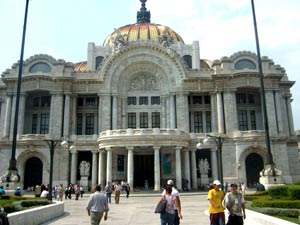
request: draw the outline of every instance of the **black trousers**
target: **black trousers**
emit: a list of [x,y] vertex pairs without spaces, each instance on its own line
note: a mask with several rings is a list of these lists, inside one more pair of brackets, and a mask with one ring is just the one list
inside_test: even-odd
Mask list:
[[241,216],[233,215],[235,216],[229,215],[227,224],[225,225],[243,225],[243,217]]
[[180,223],[180,219],[178,215],[178,211],[176,209],[175,211],[174,224],[175,225],[179,225]]

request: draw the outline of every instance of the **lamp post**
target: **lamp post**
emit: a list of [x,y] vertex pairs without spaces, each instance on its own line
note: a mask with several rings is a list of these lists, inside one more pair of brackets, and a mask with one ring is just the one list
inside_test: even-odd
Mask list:
[[69,162],[68,160],[69,164],[69,168],[68,181],[68,186],[71,182],[71,164],[70,159],[71,161],[70,152],[71,151],[76,149],[76,146],[75,146],[73,141],[69,141],[65,140],[61,142],[61,146],[65,149],[67,150],[69,146]]
[[25,12],[24,19],[23,30],[21,48],[20,59],[19,64],[18,75],[17,84],[16,99],[14,117],[13,139],[12,144],[12,151],[11,158],[9,162],[9,167],[5,174],[2,176],[1,180],[5,182],[19,182],[20,180],[20,176],[17,169],[16,164],[17,162],[15,157],[16,153],[17,137],[18,124],[19,108],[20,95],[22,78],[23,65],[23,61],[25,42],[26,31],[27,19],[28,12],[29,0],[26,0]]
[[223,180],[223,172],[222,155],[222,146],[225,140],[225,138],[221,136],[216,136],[207,134],[202,144],[201,142],[197,144],[197,149],[199,149],[203,148],[203,145],[209,145],[213,140],[216,145],[217,145],[218,155],[217,159],[218,169],[218,178],[223,186],[224,185]]

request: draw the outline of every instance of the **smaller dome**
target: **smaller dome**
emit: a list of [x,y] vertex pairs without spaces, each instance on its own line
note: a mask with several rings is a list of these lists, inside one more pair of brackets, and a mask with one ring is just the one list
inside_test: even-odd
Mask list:
[[74,71],[79,72],[83,72],[87,71],[87,61],[84,61],[76,63],[74,65]]
[[146,41],[150,41],[159,42],[159,39],[160,35],[167,35],[172,37],[175,44],[176,43],[184,43],[184,42],[180,35],[170,28],[169,27],[158,24],[150,23],[135,23],[137,24],[132,24],[120,27],[121,28],[117,29],[107,37],[103,44],[105,46],[113,46],[113,42],[116,37],[121,33],[121,34],[127,42]]

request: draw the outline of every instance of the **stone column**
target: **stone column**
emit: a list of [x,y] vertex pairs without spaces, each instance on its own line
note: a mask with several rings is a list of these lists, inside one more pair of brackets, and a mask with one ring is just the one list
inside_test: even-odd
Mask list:
[[211,153],[211,162],[212,166],[211,164],[212,174],[213,180],[219,179],[218,178],[218,168],[217,153],[218,150],[213,148],[210,149]]
[[134,158],[133,151],[134,147],[127,147],[128,153],[127,171],[127,181],[132,188],[135,186],[133,186],[134,184]]
[[184,149],[184,163],[185,161],[184,174],[185,177],[188,181],[188,187],[189,191],[191,188],[191,184],[190,186],[191,182],[190,169],[190,164],[189,149]]
[[112,182],[112,150],[109,146],[107,149],[106,147],[107,155],[107,167],[106,171],[107,175],[106,174],[107,179],[107,183],[108,181]]
[[276,136],[278,134],[277,131],[276,120],[275,107],[274,96],[273,91],[265,91],[265,95],[266,101],[267,112],[269,127],[269,132],[271,136]]
[[114,95],[113,98],[113,102],[112,117],[113,115],[112,122],[112,128],[113,130],[117,129],[118,115],[117,107],[118,109],[117,105],[118,97]]
[[20,98],[19,114],[18,127],[18,131],[17,133],[18,139],[20,138],[20,134],[21,136],[24,132],[25,115],[26,101],[26,95],[25,93],[21,93]]
[[170,128],[170,119],[171,121],[170,116],[170,97],[168,97],[164,98],[166,99],[166,128]]
[[177,95],[176,96],[176,112],[177,127],[187,132],[189,131],[189,117],[187,95],[186,93],[181,93]]
[[175,118],[176,120],[175,111],[175,101],[174,97],[175,97],[172,93],[169,98],[170,98],[170,129],[175,129]]
[[111,130],[111,96],[109,95],[101,95],[101,127],[101,131],[110,130]]
[[13,95],[12,103],[11,114],[10,129],[10,134],[9,136],[11,141],[13,139],[14,125],[15,112],[16,106],[16,97],[17,96]]
[[76,135],[77,133],[77,109],[76,111],[77,107],[77,97],[78,96],[74,95],[72,97],[72,105],[71,120],[72,121],[71,124],[71,135]]
[[223,103],[222,93],[221,92],[217,92],[217,110],[218,126],[218,133],[223,134],[225,132],[224,123],[223,105]]
[[63,97],[62,93],[52,93],[51,97],[50,122],[50,134],[53,135],[54,138],[61,138],[62,136],[62,127],[63,103]]
[[64,115],[64,122],[63,120],[64,126],[64,132],[63,136],[66,138],[69,138],[70,134],[70,107],[71,103],[70,102],[70,94],[66,94],[65,97]]
[[[98,95],[98,99],[99,103],[98,108],[98,134],[102,132],[103,131],[102,128],[102,104],[103,100],[101,96],[102,95]],[[101,181],[100,179],[99,182]]]
[[226,133],[231,133],[235,131],[238,131],[238,123],[237,112],[236,97],[235,92],[230,90],[231,91],[228,91],[224,92],[224,105],[225,115],[226,129]]
[[6,102],[5,116],[4,127],[4,132],[3,136],[6,138],[9,138],[10,132],[11,113],[12,107],[12,97],[10,94],[8,97],[7,95]]
[[192,149],[191,153],[192,159],[191,158],[192,174],[192,187],[193,189],[197,189],[198,187],[197,173],[196,158],[196,149]]
[[180,146],[176,146],[176,185],[177,189],[181,190],[182,188],[182,182],[181,165],[181,151],[182,147]]
[[295,133],[294,132],[294,128],[293,117],[291,105],[291,97],[290,95],[286,97],[287,112],[288,116],[289,132],[291,134]]
[[216,102],[216,95],[213,93],[212,92],[210,96],[211,98],[211,131],[214,132],[218,132],[217,125],[217,114],[216,105],[217,107]]
[[127,106],[126,108],[127,104],[127,99],[124,97],[122,97],[121,104],[121,129],[127,129]]
[[154,184],[155,182],[154,187],[155,192],[160,190],[160,148],[162,147],[158,146],[154,146],[153,149],[154,147]]
[[74,184],[76,183],[77,179],[77,174],[78,154],[77,150],[76,149],[74,150],[69,151],[71,152],[71,183]]
[[165,96],[161,96],[161,128],[167,128],[166,119],[167,119],[166,114],[166,98]]
[[283,118],[282,109],[281,100],[281,96],[279,91],[276,91],[275,94],[276,109],[277,115],[278,131],[279,133],[283,133],[284,130],[283,125]]
[[92,179],[91,186],[94,187],[97,183],[97,157],[98,151],[96,150],[92,150],[92,155],[93,153],[92,160]]
[[99,184],[104,185],[106,184],[105,179],[105,151],[100,149],[99,152],[99,157],[98,161],[99,159],[98,172],[98,180]]

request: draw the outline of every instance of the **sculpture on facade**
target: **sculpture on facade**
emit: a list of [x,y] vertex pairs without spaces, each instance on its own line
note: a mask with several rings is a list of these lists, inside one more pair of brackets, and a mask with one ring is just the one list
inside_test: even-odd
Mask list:
[[210,168],[209,164],[207,160],[207,158],[203,159],[205,160],[201,159],[200,159],[198,164],[201,176],[202,175],[208,175]]
[[90,162],[82,161],[81,162],[79,167],[80,171],[80,176],[83,177],[88,177],[90,174]]
[[165,47],[169,47],[170,45],[174,43],[174,38],[168,33],[167,32],[165,29],[162,34],[158,36],[159,42],[159,43]]
[[120,49],[122,47],[126,46],[127,42],[125,39],[127,35],[126,34],[122,34],[120,30],[119,29],[115,29],[116,35],[113,39],[114,50],[115,49]]

